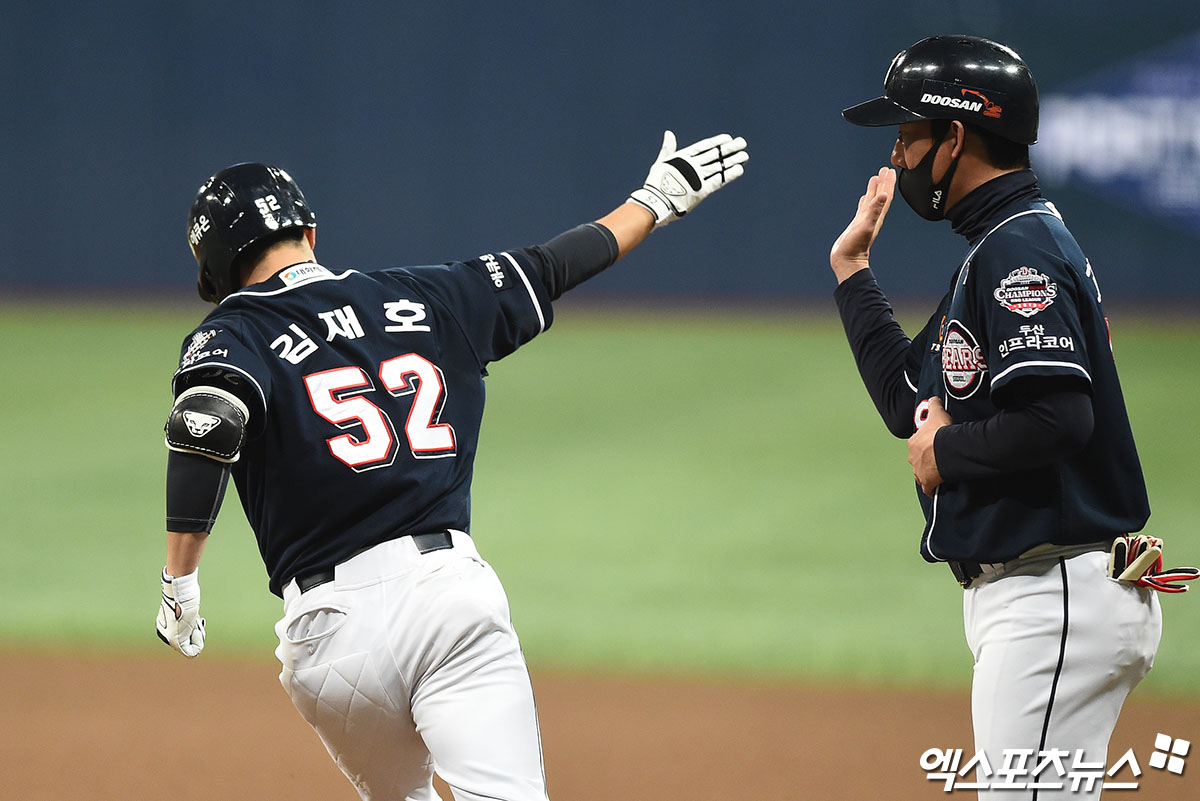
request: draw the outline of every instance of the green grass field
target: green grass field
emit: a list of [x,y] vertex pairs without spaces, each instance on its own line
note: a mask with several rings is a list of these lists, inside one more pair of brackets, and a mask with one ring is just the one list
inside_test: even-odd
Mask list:
[[[889,436],[865,396],[835,317],[822,313],[613,311],[566,309],[550,334],[492,368],[474,495],[474,536],[504,580],[528,656],[537,666],[965,687],[971,664],[961,633],[961,592],[945,567],[926,565],[917,554],[920,521],[903,442]],[[163,556],[163,424],[170,401],[168,383],[182,338],[204,312],[202,308],[100,310],[96,305],[0,305],[0,364],[9,381],[2,405],[0,576],[0,647],[77,647],[130,650],[161,648],[151,629]],[[1151,531],[1167,539],[1170,563],[1200,565],[1200,496],[1196,493],[1200,323],[1114,320],[1118,359],[1154,505]],[[207,549],[201,576],[209,635],[207,654],[270,654],[278,607],[232,490]],[[1200,694],[1200,599],[1163,597],[1167,631],[1147,687],[1151,692]]]

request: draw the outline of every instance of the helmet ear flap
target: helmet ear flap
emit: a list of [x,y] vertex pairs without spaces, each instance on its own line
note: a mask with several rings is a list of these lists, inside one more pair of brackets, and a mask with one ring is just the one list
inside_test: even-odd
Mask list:
[[217,292],[205,270],[201,268],[197,281],[197,291],[201,299],[207,302],[218,302]]

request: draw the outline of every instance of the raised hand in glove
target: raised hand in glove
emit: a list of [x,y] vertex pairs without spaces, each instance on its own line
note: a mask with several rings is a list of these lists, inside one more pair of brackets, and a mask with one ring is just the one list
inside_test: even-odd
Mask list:
[[662,148],[642,187],[633,192],[629,199],[645,207],[654,215],[656,228],[683,216],[713,192],[742,175],[744,171],[743,164],[749,159],[744,138],[722,134],[702,140],[678,150],[674,133],[668,129],[664,134]]
[[1110,556],[1109,573],[1111,577],[1162,592],[1173,593],[1186,592],[1190,585],[1174,583],[1200,578],[1200,570],[1194,567],[1184,567],[1164,570],[1162,559],[1163,540],[1157,537],[1142,535],[1118,537],[1114,542]]
[[180,577],[171,576],[164,567],[161,577],[162,587],[162,599],[156,622],[157,637],[188,658],[196,657],[203,650],[205,637],[205,619],[199,616],[200,592],[198,581],[198,570]]

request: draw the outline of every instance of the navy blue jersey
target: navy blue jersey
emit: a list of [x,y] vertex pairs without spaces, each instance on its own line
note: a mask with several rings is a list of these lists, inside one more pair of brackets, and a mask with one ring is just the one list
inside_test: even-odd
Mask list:
[[1142,529],[1150,513],[1146,490],[1114,362],[1107,321],[1094,271],[1054,207],[1038,194],[1030,174],[1017,174],[997,187],[1022,189],[1023,179],[1033,191],[1010,193],[1004,202],[985,208],[977,218],[969,250],[946,296],[907,352],[905,375],[917,402],[914,419],[918,419],[929,398],[940,397],[955,424],[983,420],[1012,405],[1015,396],[1036,394],[1039,385],[1083,389],[1093,398],[1094,430],[1085,449],[1048,465],[993,477],[942,483],[932,499],[918,492],[926,520],[921,551],[927,560],[1002,562],[1044,542],[1065,545],[1095,542]]
[[246,515],[254,531],[275,595],[291,577],[336,565],[359,551],[398,536],[449,529],[469,530],[471,479],[484,403],[483,370],[547,328],[553,319],[550,298],[527,251],[516,250],[451,264],[335,274],[314,263],[297,264],[226,298],[184,342],[179,369],[172,380],[175,395],[191,385],[216,383],[235,390],[250,407],[249,437],[232,472]]

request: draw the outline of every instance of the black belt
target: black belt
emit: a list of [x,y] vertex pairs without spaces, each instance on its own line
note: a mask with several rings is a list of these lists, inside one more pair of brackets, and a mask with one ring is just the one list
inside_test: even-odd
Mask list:
[[1096,542],[1065,546],[1056,546],[1049,551],[1044,550],[1044,546],[1036,546],[1011,559],[997,563],[986,563],[955,561],[949,561],[948,564],[954,576],[964,589],[970,588],[974,581],[982,575],[1009,571],[1023,560],[1038,558],[1070,558],[1090,551],[1111,549],[1111,540],[1104,540]]
[[983,572],[980,563],[974,562],[964,562],[950,561],[948,564],[955,578],[964,589],[969,588],[974,579],[979,577]]
[[[419,553],[424,554],[434,551],[452,548],[453,544],[451,534],[446,531],[432,533],[407,535],[415,544]],[[334,580],[335,576],[333,568],[310,573],[296,578],[296,583],[301,593]]]

